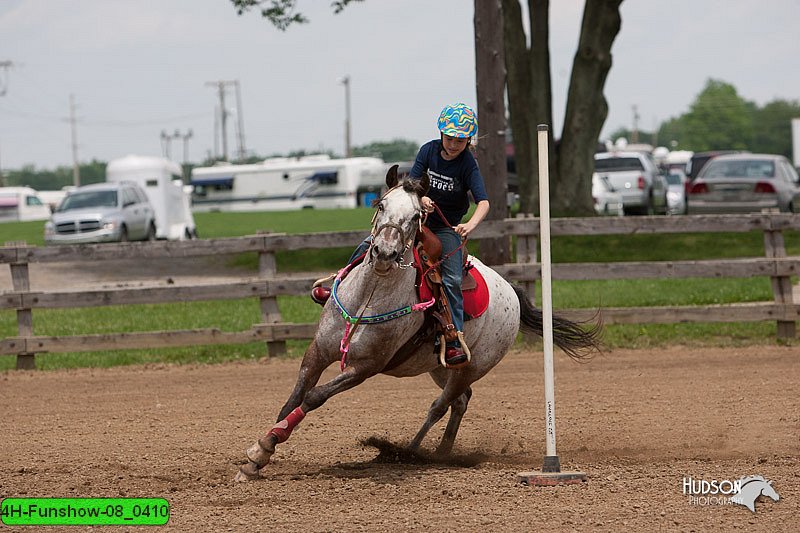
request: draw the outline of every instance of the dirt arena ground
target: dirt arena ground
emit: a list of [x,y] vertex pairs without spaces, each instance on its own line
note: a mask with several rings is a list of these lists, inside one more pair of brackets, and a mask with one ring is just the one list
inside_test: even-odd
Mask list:
[[[376,462],[377,450],[361,442],[375,436],[402,445],[413,436],[437,390],[427,376],[403,380],[381,376],[337,397],[306,417],[287,443],[280,446],[262,480],[244,484],[232,482],[245,448],[271,426],[295,379],[298,360],[268,360],[212,366],[162,366],[50,372],[13,371],[0,375],[0,497],[166,497],[172,512],[167,529],[179,531],[555,531],[731,531],[796,531],[800,504],[800,398],[800,354],[796,348],[688,349],[677,347],[656,351],[612,351],[582,366],[556,354],[556,406],[558,449],[563,468],[586,471],[589,481],[573,486],[529,487],[516,482],[517,473],[540,468],[544,450],[542,352],[513,351],[489,376],[478,382],[457,442],[454,463],[404,464]],[[772,481],[781,501],[759,497],[755,514],[740,505],[698,505],[682,492],[682,479],[723,480],[758,474]],[[445,426],[440,422],[424,444],[431,451]]]

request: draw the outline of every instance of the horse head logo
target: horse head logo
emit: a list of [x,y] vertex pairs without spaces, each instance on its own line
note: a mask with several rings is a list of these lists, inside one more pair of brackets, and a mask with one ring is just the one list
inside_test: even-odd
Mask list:
[[745,477],[739,480],[740,488],[739,492],[730,498],[731,502],[747,507],[751,512],[755,512],[755,501],[761,495],[767,496],[774,501],[779,501],[779,495],[772,485],[772,482],[767,480],[762,476]]

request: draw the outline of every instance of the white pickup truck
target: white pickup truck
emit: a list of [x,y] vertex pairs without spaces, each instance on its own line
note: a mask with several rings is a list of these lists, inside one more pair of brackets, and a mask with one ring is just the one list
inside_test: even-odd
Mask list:
[[667,184],[665,178],[658,170],[650,155],[644,152],[624,151],[595,153],[595,172],[600,179],[622,195],[623,210],[625,215],[637,214],[641,215],[666,214],[667,208]]

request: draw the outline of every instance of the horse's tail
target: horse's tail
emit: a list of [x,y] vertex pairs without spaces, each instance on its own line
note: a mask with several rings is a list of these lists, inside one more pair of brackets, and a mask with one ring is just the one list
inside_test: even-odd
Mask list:
[[[581,361],[590,359],[601,346],[602,322],[599,317],[595,320],[583,322],[575,322],[555,314],[553,314],[553,342],[573,359]],[[520,304],[520,328],[524,331],[543,336],[543,313],[531,304],[526,294],[521,288],[512,285],[518,297]],[[588,329],[583,327],[589,325]]]

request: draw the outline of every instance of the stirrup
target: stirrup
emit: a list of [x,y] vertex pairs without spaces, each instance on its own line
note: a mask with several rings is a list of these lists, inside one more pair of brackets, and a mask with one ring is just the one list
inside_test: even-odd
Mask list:
[[446,343],[444,334],[441,334],[440,339],[440,346],[439,361],[442,366],[449,369],[455,369],[463,367],[471,363],[471,353],[464,339],[463,332],[458,331],[457,336],[466,357],[466,361],[453,365],[448,364],[446,360]]
[[313,283],[312,288],[315,288],[319,286],[328,285],[336,278],[336,274],[334,273],[326,277],[318,279]]

